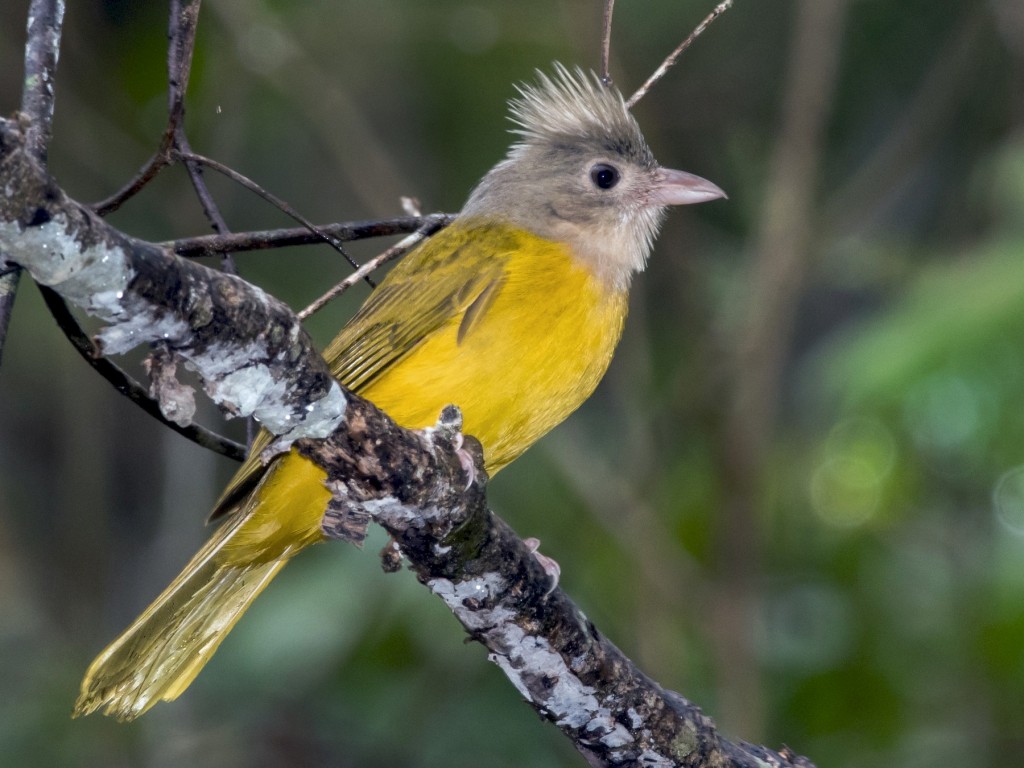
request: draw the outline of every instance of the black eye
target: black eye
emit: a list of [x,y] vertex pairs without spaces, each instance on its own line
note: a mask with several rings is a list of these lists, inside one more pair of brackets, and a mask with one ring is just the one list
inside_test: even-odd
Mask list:
[[605,163],[600,163],[593,166],[590,171],[590,177],[595,186],[601,189],[606,190],[613,188],[620,181],[620,172],[614,167]]

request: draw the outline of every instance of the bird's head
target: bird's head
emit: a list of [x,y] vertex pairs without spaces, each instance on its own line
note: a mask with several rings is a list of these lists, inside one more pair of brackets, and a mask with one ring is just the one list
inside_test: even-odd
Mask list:
[[619,288],[627,287],[633,273],[643,269],[667,206],[707,201],[726,196],[716,185],[692,174],[659,167],[618,90],[577,69],[573,72],[556,63],[554,78],[539,72],[537,85],[519,85],[520,97],[511,101],[511,116],[520,138],[510,149],[507,156],[482,179],[463,208],[463,215],[503,218],[542,237],[568,243],[575,254],[597,274]]

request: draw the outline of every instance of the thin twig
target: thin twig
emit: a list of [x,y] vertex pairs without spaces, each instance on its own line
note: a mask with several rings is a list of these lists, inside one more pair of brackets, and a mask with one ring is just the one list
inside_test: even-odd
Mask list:
[[681,54],[687,50],[697,37],[701,35],[710,24],[732,6],[734,0],[725,0],[717,5],[711,12],[690,34],[662,63],[655,71],[626,102],[627,108],[632,108],[668,70],[674,65]]
[[170,6],[168,58],[168,119],[157,150],[125,185],[108,197],[91,205],[98,216],[106,216],[115,211],[152,181],[162,170],[173,163],[174,157],[172,152],[179,134],[184,114],[184,97],[190,73],[199,8],[199,0],[195,0],[182,10],[180,0],[172,0]]
[[[182,160],[195,162],[219,172],[254,193],[309,229],[319,238],[330,245],[344,257],[352,267],[358,270],[360,265],[351,258],[344,250],[340,241],[320,229],[286,202],[271,193],[249,178],[227,166],[210,158],[194,153],[179,152]],[[372,281],[366,278],[371,287],[376,287]]]
[[[191,154],[192,150],[184,126],[184,99],[188,84],[193,57],[201,0],[192,0],[182,9],[180,0],[172,0],[169,23],[168,67],[169,125],[173,127],[173,146],[180,153]],[[204,213],[216,233],[229,234],[230,230],[204,179],[201,166],[193,161],[186,160],[184,164],[188,175]],[[238,274],[233,259],[228,255],[223,255],[221,269],[230,274]]]
[[97,215],[104,217],[117,210],[124,203],[144,188],[157,174],[171,163],[169,152],[170,144],[168,139],[168,144],[164,148],[163,143],[156,153],[150,157],[134,176],[117,191],[105,199],[93,203],[89,206]]
[[230,230],[210,192],[203,177],[201,164],[188,158],[192,153],[191,146],[183,129],[179,127],[175,139],[175,146],[181,156],[187,158],[183,161],[191,182],[205,214],[215,232],[222,235],[230,234]]
[[444,226],[440,221],[435,220],[427,222],[418,230],[371,259],[349,276],[340,282],[304,309],[297,313],[298,318],[303,321],[319,310],[327,303],[343,293],[360,280],[364,278],[386,263],[402,255]]
[[612,85],[612,79],[610,75],[610,52],[613,8],[615,0],[605,0],[603,19],[603,28],[601,50],[601,81],[607,86]]
[[243,461],[247,453],[246,447],[196,424],[181,426],[165,418],[160,409],[159,403],[149,396],[145,388],[107,358],[102,357],[89,336],[84,332],[60,295],[48,287],[40,285],[40,290],[48,308],[58,325],[80,356],[119,392],[167,427],[200,446],[237,461]]
[[168,106],[169,124],[175,128],[181,124],[184,114],[184,97],[187,90],[194,50],[196,33],[201,0],[190,0],[183,9],[180,0],[171,0],[168,35],[169,39],[168,52]]
[[[323,238],[304,226],[220,235],[208,235],[169,241],[159,244],[172,250],[179,256],[193,258],[218,254],[234,253],[322,243]],[[422,217],[407,216],[390,219],[317,225],[317,229],[335,239],[344,242],[411,233],[435,220],[441,228],[454,220],[454,214],[436,213]]]

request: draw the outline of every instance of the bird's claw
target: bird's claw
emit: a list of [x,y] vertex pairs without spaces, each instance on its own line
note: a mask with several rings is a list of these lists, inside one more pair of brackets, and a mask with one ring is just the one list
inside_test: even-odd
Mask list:
[[472,455],[463,447],[464,437],[461,430],[463,422],[461,411],[457,406],[447,405],[442,411],[437,423],[436,428],[448,435],[451,440],[460,465],[467,475],[467,480],[464,490],[468,490],[476,480],[476,470]]
[[467,476],[467,481],[464,490],[468,490],[472,486],[476,479],[476,468],[472,456],[467,450],[463,448],[464,438],[462,432],[457,432],[453,438],[453,445],[457,457],[463,470],[464,470]]
[[544,596],[546,597],[552,593],[558,585],[560,577],[561,568],[557,561],[539,552],[540,540],[534,537],[530,537],[523,540],[523,542],[551,580],[551,585]]

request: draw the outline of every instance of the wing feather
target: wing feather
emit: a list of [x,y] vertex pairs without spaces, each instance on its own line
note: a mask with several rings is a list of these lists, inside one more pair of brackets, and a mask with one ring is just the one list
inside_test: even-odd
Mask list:
[[[514,234],[500,225],[472,225],[456,222],[427,241],[398,263],[326,349],[324,355],[333,373],[342,385],[358,393],[397,363],[427,337],[451,323],[459,323],[458,343],[479,323],[504,283],[504,272],[510,256],[519,244]],[[270,444],[272,436],[264,430],[259,433],[252,446],[248,457],[220,497],[210,517],[212,521],[231,513],[243,497],[253,489],[267,469],[259,455]]]
[[326,349],[324,355],[340,383],[357,393],[407,354],[424,339],[450,323],[459,322],[482,293],[501,281],[513,243],[497,229],[488,229],[497,237],[489,238],[477,229],[453,225],[437,235],[399,263],[358,312]]

